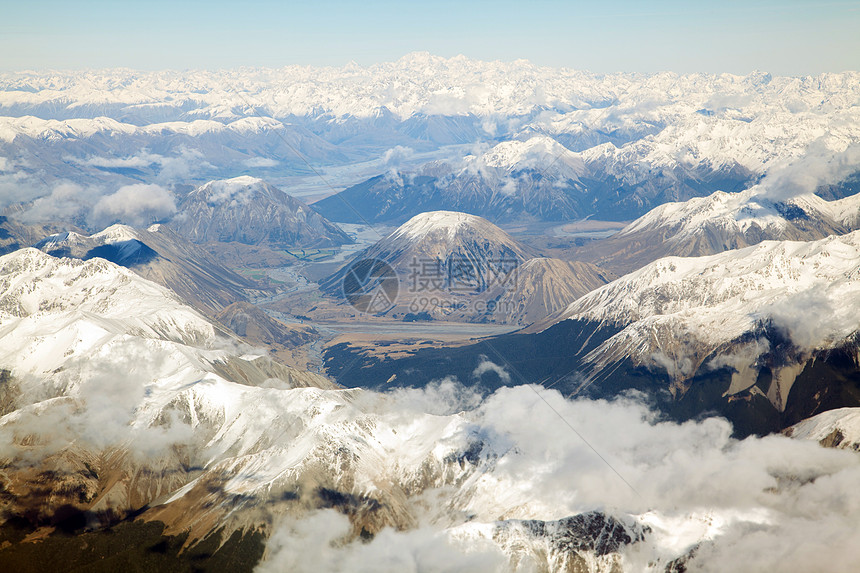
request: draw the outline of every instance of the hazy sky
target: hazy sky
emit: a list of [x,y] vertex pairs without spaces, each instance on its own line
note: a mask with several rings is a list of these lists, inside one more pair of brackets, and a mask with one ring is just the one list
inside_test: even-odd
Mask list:
[[127,67],[143,69],[227,68],[243,65],[278,66],[287,64],[340,65],[353,60],[361,64],[394,60],[411,51],[426,51],[446,57],[460,54],[484,60],[529,58],[533,63],[603,72],[620,71],[692,71],[746,73],[755,69],[790,75],[860,69],[860,1],[837,2],[797,0],[704,2],[695,0],[609,1],[598,2],[520,1],[351,2],[331,0],[297,3],[278,1],[126,1],[82,0],[76,1],[0,0],[0,70],[59,68]]

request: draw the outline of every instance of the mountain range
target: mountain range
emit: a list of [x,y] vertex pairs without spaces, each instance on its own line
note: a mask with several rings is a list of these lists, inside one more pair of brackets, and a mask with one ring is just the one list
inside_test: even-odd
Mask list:
[[837,200],[828,201],[812,193],[783,198],[763,186],[755,186],[740,193],[727,193],[720,191],[706,197],[660,205],[634,221],[608,239],[594,242],[581,249],[577,256],[620,273],[629,272],[663,256],[703,256],[757,244],[766,240],[785,240],[808,241],[821,239],[831,235],[842,235],[857,229],[860,218],[860,200],[856,194]]
[[[0,360],[4,413],[0,419],[3,462],[3,516],[18,516],[3,523],[0,561],[27,572],[59,562],[70,567],[148,566],[159,569],[222,566],[248,571],[267,554],[259,567],[280,567],[297,561],[314,568],[323,556],[297,552],[298,546],[341,540],[336,555],[345,565],[381,552],[384,565],[409,558],[425,566],[456,563],[476,571],[522,565],[553,570],[673,570],[684,564],[718,563],[748,526],[778,537],[792,512],[818,495],[814,482],[852,477],[857,458],[817,447],[817,440],[851,448],[854,410],[835,410],[790,428],[794,436],[731,441],[727,422],[713,419],[678,426],[653,422],[642,405],[566,400],[555,390],[536,396],[532,387],[505,388],[484,400],[448,380],[418,391],[383,394],[338,388],[323,377],[280,366],[212,324],[170,292],[105,259],[54,258],[33,248],[0,256]],[[749,501],[731,480],[717,480],[712,491],[723,500],[703,514],[700,480],[710,475],[716,462],[742,464],[749,479],[770,488],[764,507],[775,520],[767,525],[742,509]],[[558,431],[558,421],[544,403],[566,418],[582,423],[598,448],[617,451],[612,466],[643,490],[641,494],[611,472],[576,435]],[[808,535],[807,542],[828,547],[827,535]],[[609,510],[596,507],[609,496],[621,507]],[[774,472],[786,483],[784,488],[770,489]],[[559,487],[575,479],[575,496]],[[419,525],[430,518],[435,529]]]
[[[83,187],[76,200],[84,204],[79,213],[119,187],[144,182],[175,188],[254,173],[288,190],[291,184],[317,196],[349,188],[354,207],[369,221],[385,220],[397,224],[424,210],[459,210],[500,221],[520,217],[548,220],[594,215],[619,221],[635,218],[663,202],[745,189],[776,169],[809,157],[829,158],[860,142],[856,72],[792,78],[757,72],[745,76],[696,74],[597,74],[540,67],[525,62],[503,63],[413,54],[398,61],[369,67],[321,68],[292,67],[241,74],[230,72],[141,72],[114,70],[76,74],[3,73],[0,77],[0,152],[2,173],[15,172],[21,193],[15,202],[35,219],[48,212],[69,218],[69,199],[55,196],[56,188],[72,180]],[[324,207],[345,222],[356,216],[330,200]],[[397,206],[398,197],[421,197],[420,212]],[[848,170],[821,183],[834,186],[857,170]]]
[[[712,410],[731,419],[738,434],[777,431],[826,409],[857,405],[853,360],[859,328],[850,311],[857,284],[858,236],[856,232],[809,242],[773,241],[705,257],[664,257],[586,294],[556,314],[517,332],[456,349],[424,349],[402,359],[361,356],[344,343],[329,348],[325,356],[330,371],[340,383],[377,386],[398,372],[411,371],[407,384],[421,384],[447,374],[489,388],[512,382],[540,382],[559,388],[571,395],[605,399],[632,388],[650,395],[666,414],[682,420]],[[476,379],[473,373],[485,359],[499,365]]]
[[432,161],[412,171],[393,171],[367,179],[315,204],[321,213],[333,220],[349,223],[370,222],[398,223],[418,213],[439,209],[469,212],[499,222],[531,220],[560,222],[589,217],[607,220],[627,220],[667,201],[682,201],[718,190],[739,191],[754,182],[756,176],[740,168],[724,173],[714,173],[708,170],[676,167],[638,179],[607,173],[605,157],[572,152],[546,134],[525,133],[522,140],[505,141],[477,156],[471,155],[453,162]]
[[413,172],[396,171],[371,178],[314,204],[315,208],[332,220],[350,223],[399,223],[421,212],[444,210],[472,213],[498,222],[530,217],[537,220],[566,221],[594,213],[592,206],[597,194],[582,181],[588,172],[581,158],[547,136],[534,136],[524,141],[515,140],[502,142],[479,156],[470,155],[454,164],[436,161],[424,165]]
[[[479,478],[505,456],[504,443],[483,438],[468,430],[470,422],[461,416],[414,413],[405,432],[401,414],[386,407],[386,399],[365,392],[338,390],[323,377],[284,367],[257,353],[179,301],[172,293],[105,259],[58,259],[34,249],[23,249],[0,258],[0,321],[5,415],[0,420],[4,443],[3,515],[26,515],[14,528],[75,533],[82,542],[102,543],[95,531],[105,526],[126,542],[145,534],[171,548],[181,531],[190,544],[211,543],[251,555],[260,547],[259,531],[272,531],[271,512],[297,516],[328,507],[347,512],[355,528],[370,537],[388,526],[411,527],[418,518],[421,492],[448,486],[459,490],[464,500],[440,509],[439,519],[459,522],[458,503],[466,503],[485,519],[498,513],[497,504]],[[550,543],[552,559],[581,564],[597,556],[614,564],[622,547],[642,537],[640,526],[593,512],[550,523],[505,520],[491,525],[505,543]],[[30,555],[28,543],[0,548],[0,559],[30,569],[48,556],[57,559],[63,549],[49,537],[40,556]],[[88,555],[74,550],[67,559],[87,564]],[[151,522],[161,522],[163,534],[145,529]],[[565,548],[571,537],[578,546],[573,554]],[[523,515],[522,504],[507,515]],[[534,551],[510,547],[508,552]]]
[[611,275],[588,263],[564,261],[540,256],[495,225],[480,217],[459,212],[435,211],[417,215],[371,246],[355,255],[353,259],[319,284],[323,292],[334,298],[350,299],[350,278],[362,272],[369,261],[378,261],[386,265],[396,286],[383,304],[372,313],[402,320],[442,320],[528,324],[560,310],[570,301],[607,282]]
[[460,571],[515,572],[853,571],[860,560],[858,484],[860,437],[860,194],[860,75],[856,72],[789,78],[766,74],[604,74],[418,53],[380,65],[170,72],[102,71],[0,73],[0,569],[12,571]]

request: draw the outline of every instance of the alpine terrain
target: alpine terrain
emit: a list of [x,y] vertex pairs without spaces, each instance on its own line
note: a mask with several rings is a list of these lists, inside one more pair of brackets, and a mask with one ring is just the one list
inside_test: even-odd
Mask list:
[[[856,13],[842,3],[794,3],[775,12],[760,6],[626,6],[623,18],[600,6],[487,6],[328,6],[324,0],[312,10],[170,4],[95,6],[90,1],[38,15],[29,2],[5,11],[0,78],[0,572],[212,571],[318,573],[508,573],[855,572],[860,570],[860,164],[860,73],[857,69]],[[572,65],[391,52],[426,45]]]

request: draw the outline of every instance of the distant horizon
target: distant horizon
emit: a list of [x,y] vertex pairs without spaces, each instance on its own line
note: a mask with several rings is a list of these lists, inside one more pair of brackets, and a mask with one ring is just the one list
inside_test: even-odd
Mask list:
[[383,0],[361,5],[341,0],[322,0],[314,5],[293,5],[267,0],[239,4],[221,0],[150,1],[143,3],[84,0],[72,4],[53,0],[7,3],[0,29],[0,71],[8,72],[129,68],[138,71],[226,70],[243,67],[275,69],[291,65],[340,68],[352,61],[364,66],[395,61],[407,53],[426,52],[448,58],[461,54],[473,60],[511,62],[522,58],[538,66],[588,71],[597,74],[666,72],[746,75],[757,70],[780,76],[804,76],[860,70],[860,2],[795,0],[731,0],[691,4],[677,0],[659,0],[646,4],[629,0],[611,0],[601,3],[537,0],[526,5],[508,0],[459,2],[439,0],[421,5]]
[[775,77],[813,77],[828,74],[860,73],[860,65],[856,68],[795,74],[781,74],[765,68],[754,68],[744,72],[726,71],[679,71],[667,69],[660,69],[652,71],[624,70],[615,70],[601,71],[572,66],[542,64],[526,58],[494,59],[471,57],[462,53],[446,56],[422,50],[416,50],[391,59],[364,63],[351,60],[341,63],[323,64],[287,63],[280,65],[260,65],[244,64],[220,67],[174,67],[152,68],[125,66],[95,66],[6,69],[0,67],[0,74],[28,74],[97,72],[122,71],[145,74],[154,73],[224,72],[244,70],[276,70],[290,68],[330,69],[339,70],[354,66],[367,70],[387,64],[394,64],[411,56],[418,55],[427,55],[447,61],[463,58],[469,62],[491,64],[495,63],[506,64],[514,64],[518,62],[524,62],[539,68],[575,71],[597,76],[628,75],[654,76],[661,74],[671,74],[680,76],[701,75],[718,76],[727,75],[741,77],[746,77],[756,73],[765,73]]

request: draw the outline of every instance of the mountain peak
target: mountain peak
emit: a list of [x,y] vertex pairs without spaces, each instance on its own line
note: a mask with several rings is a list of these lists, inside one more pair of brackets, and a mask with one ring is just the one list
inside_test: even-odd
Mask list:
[[559,167],[564,168],[562,174],[572,178],[582,175],[585,171],[585,166],[579,155],[571,151],[549,136],[542,134],[536,134],[527,139],[506,141],[498,144],[481,157],[486,166],[501,168],[510,171],[526,169],[546,170],[552,167]]
[[[380,260],[386,262],[396,273],[407,292],[402,292],[392,314],[412,312],[410,301],[414,297],[420,298],[430,292],[445,296],[464,292],[479,293],[490,287],[492,282],[530,258],[529,250],[500,228],[483,218],[466,213],[449,211],[432,211],[416,215],[389,235],[357,255],[355,260]],[[343,296],[342,283],[352,265],[348,264],[322,282],[322,290],[336,296]],[[435,307],[425,312],[438,317],[444,310]]]
[[[568,307],[562,317],[618,326],[622,330],[589,355],[602,365],[620,356],[657,363],[671,353],[673,364],[668,371],[682,377],[691,375],[718,346],[738,342],[772,323],[797,348],[807,352],[838,347],[857,332],[854,309],[860,307],[860,282],[857,278],[860,258],[860,230],[841,236],[832,235],[817,241],[763,241],[757,245],[703,257],[668,257],[657,260],[580,298]],[[670,349],[655,346],[653,335],[657,331],[672,332],[678,343]],[[808,322],[796,309],[813,310],[817,320]]]
[[420,240],[432,233],[445,231],[452,240],[461,230],[471,227],[496,227],[492,223],[480,217],[466,213],[450,211],[434,211],[418,214],[399,227],[391,237],[402,236],[415,240]]
[[220,180],[209,181],[209,184],[213,184],[221,186],[228,185],[237,185],[246,186],[265,183],[262,179],[247,175],[244,175]]
[[[234,178],[210,181],[197,188],[189,197],[194,196],[205,199],[210,205],[235,204],[247,204],[256,196],[263,194],[272,197],[275,188],[261,179],[249,176],[240,176]],[[286,193],[278,191],[283,195],[289,197]]]
[[91,238],[96,239],[103,239],[105,243],[109,243],[134,240],[139,240],[139,235],[133,227],[122,224],[113,224],[101,231],[92,235]]
[[201,243],[217,241],[257,245],[265,243],[286,247],[315,247],[349,243],[350,239],[344,232],[299,200],[261,179],[248,176],[240,176],[235,178],[210,181],[191,192],[180,202],[178,214],[170,224],[175,231],[193,242]]

